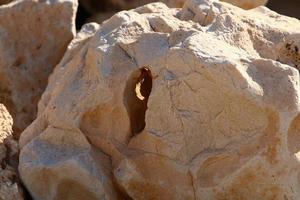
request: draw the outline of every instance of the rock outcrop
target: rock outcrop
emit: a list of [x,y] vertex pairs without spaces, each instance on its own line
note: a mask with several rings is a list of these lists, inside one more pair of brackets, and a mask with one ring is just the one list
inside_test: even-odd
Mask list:
[[13,156],[16,156],[18,152],[17,142],[12,139],[12,127],[13,121],[10,115],[4,105],[0,103],[0,165],[0,200],[23,200],[23,193],[18,182],[17,174],[15,170],[11,164],[10,160],[13,160]]
[[20,132],[30,124],[36,116],[38,101],[47,84],[48,77],[53,70],[54,66],[60,61],[69,43],[75,34],[75,27],[74,23],[77,4],[76,0],[49,1],[51,0],[19,0],[0,7],[0,97],[0,102],[3,102],[14,118],[14,133],[17,139]]
[[161,3],[154,3],[132,10],[118,13],[100,26],[93,23],[85,25],[69,46],[65,55],[50,77],[49,83],[38,105],[38,117],[22,134],[20,140],[21,149],[19,170],[22,179],[34,198],[46,200],[59,199],[156,199],[170,199],[249,200],[258,199],[271,200],[300,200],[299,175],[299,156],[300,104],[299,100],[300,34],[300,21],[283,16],[263,7],[247,11],[223,2],[204,0],[188,0],[182,9],[170,9]]

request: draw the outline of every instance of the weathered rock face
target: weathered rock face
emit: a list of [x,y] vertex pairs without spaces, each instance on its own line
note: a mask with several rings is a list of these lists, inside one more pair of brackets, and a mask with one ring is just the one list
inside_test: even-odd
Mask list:
[[170,9],[160,3],[154,3],[129,11],[120,12],[101,25],[87,24],[71,43],[66,54],[51,76],[46,90],[39,103],[38,117],[22,134],[20,140],[21,150],[19,171],[24,182],[35,199],[71,199],[80,194],[80,199],[180,199],[251,200],[255,199],[274,200],[296,200],[300,199],[299,176],[299,132],[300,128],[299,99],[299,69],[300,24],[298,20],[279,15],[263,7],[248,11],[221,2],[204,0],[188,0],[183,9]]
[[69,42],[75,33],[74,19],[76,10],[77,2],[72,0],[53,1],[35,0],[27,0],[25,1],[16,1],[0,7],[0,98],[0,102],[4,103],[14,118],[14,133],[18,138],[18,133],[29,125],[36,116],[37,108],[37,103],[47,84],[48,77],[55,65],[59,62],[63,55]]
[[0,165],[1,163],[0,170],[0,200],[19,200],[23,199],[23,194],[21,189],[17,182],[16,172],[10,164],[9,166],[11,157],[16,155],[18,152],[17,144],[12,138],[12,125],[13,121],[10,115],[4,105],[0,103]]

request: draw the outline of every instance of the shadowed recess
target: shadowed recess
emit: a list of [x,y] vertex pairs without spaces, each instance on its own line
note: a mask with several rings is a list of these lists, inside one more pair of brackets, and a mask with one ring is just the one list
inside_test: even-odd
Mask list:
[[152,88],[152,75],[150,69],[147,67],[143,67],[138,70],[133,72],[129,78],[126,85],[124,93],[124,103],[126,107],[130,121],[131,132],[133,136],[139,133],[144,129],[146,124],[145,121],[145,115],[147,108],[147,104]]

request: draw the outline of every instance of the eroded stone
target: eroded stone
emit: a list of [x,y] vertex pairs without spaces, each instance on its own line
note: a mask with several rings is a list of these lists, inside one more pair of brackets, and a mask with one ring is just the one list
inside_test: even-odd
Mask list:
[[[247,11],[222,2],[188,0],[182,9],[171,9],[160,3],[154,3],[133,10],[120,12],[101,25],[87,24],[70,44],[67,52],[50,77],[49,84],[39,103],[38,117],[21,135],[20,175],[36,199],[51,199],[62,198],[59,185],[72,185],[92,199],[101,199],[105,194],[107,199],[129,198],[134,199],[237,199],[249,200],[258,199],[274,200],[291,199],[296,200],[300,198],[299,181],[299,146],[297,141],[299,106],[299,75],[296,56],[288,56],[298,43],[300,24],[298,20],[280,15],[262,7]],[[151,77],[152,84],[146,84],[144,77]],[[69,199],[78,193],[70,191],[70,197],[62,196]],[[145,68],[149,70],[148,76],[142,75]],[[41,177],[48,177],[46,182],[41,182]],[[147,96],[147,102],[139,102]],[[290,43],[290,49],[284,47]]]

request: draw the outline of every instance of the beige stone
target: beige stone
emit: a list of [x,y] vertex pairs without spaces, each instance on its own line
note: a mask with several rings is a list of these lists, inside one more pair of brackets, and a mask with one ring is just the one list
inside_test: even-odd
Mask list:
[[162,199],[251,200],[255,199],[274,200],[300,200],[299,175],[299,114],[299,48],[300,22],[293,18],[282,16],[263,7],[247,11],[219,1],[188,0],[182,9],[171,9],[161,3],[154,3],[133,10],[120,12],[99,26],[93,23],[85,25],[68,47],[67,52],[50,77],[48,85],[39,103],[37,119],[22,133],[20,140],[21,149],[19,170],[23,181],[35,199],[71,199],[76,195],[83,194],[82,199]]
[[14,118],[14,133],[17,138],[19,133],[29,125],[36,116],[37,108],[37,103],[47,84],[48,78],[54,67],[61,59],[65,51],[68,44],[75,34],[75,26],[74,24],[77,2],[72,0],[53,1],[47,0],[20,0],[2,6],[0,10],[0,102],[4,103]]
[[12,125],[13,121],[12,118],[3,104],[0,104],[0,164],[1,162],[0,171],[0,200],[23,200],[23,193],[21,188],[17,181],[18,181],[17,174],[13,167],[9,165],[12,158],[12,156],[16,156],[18,152],[18,148],[16,142],[12,140]]

